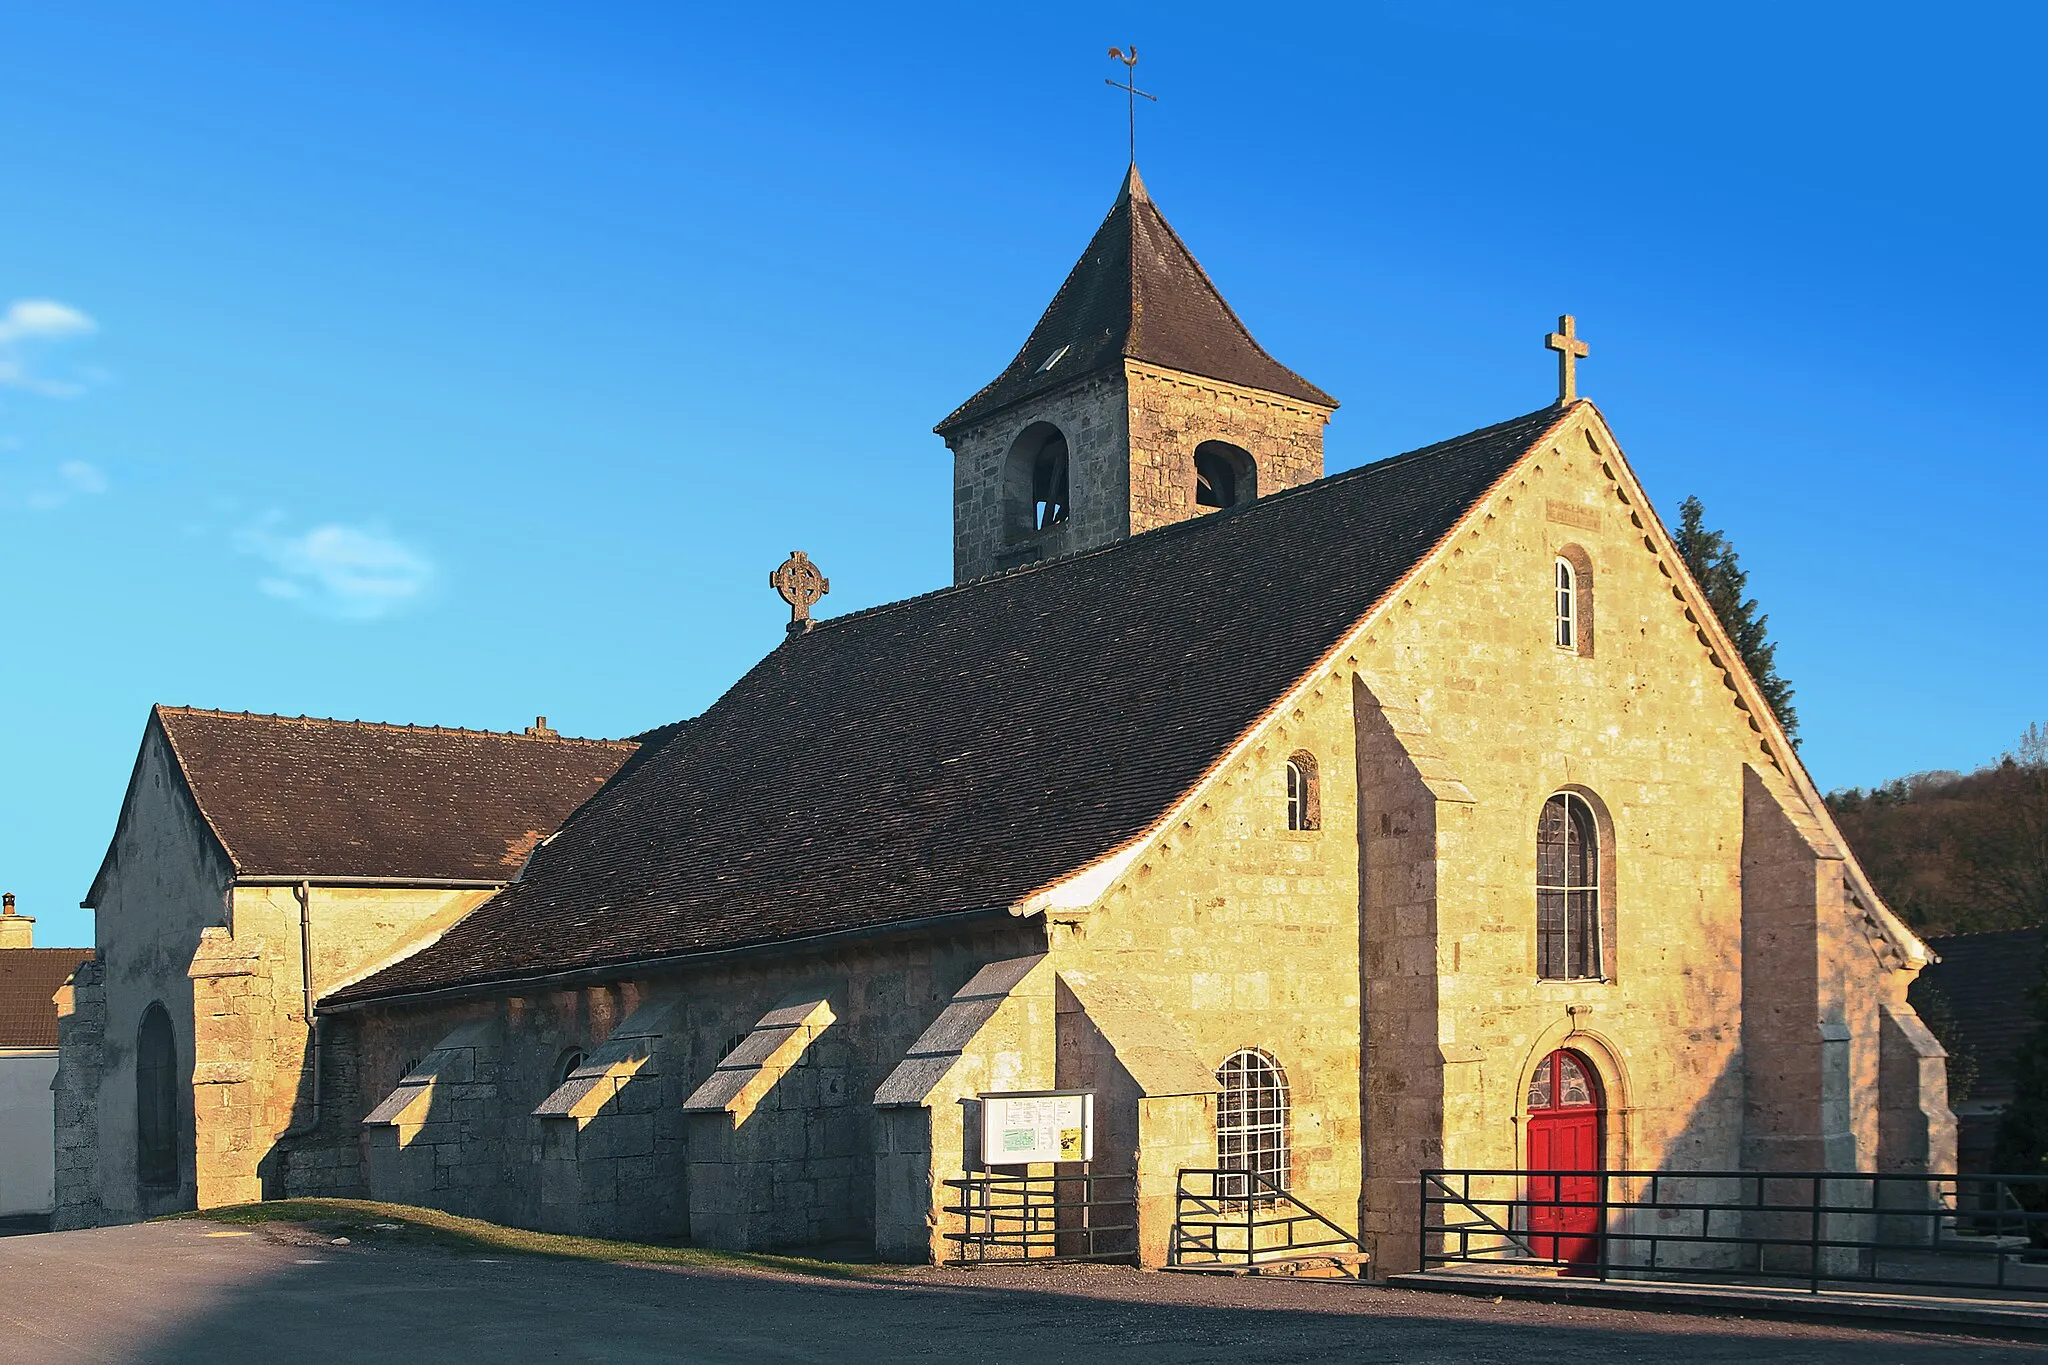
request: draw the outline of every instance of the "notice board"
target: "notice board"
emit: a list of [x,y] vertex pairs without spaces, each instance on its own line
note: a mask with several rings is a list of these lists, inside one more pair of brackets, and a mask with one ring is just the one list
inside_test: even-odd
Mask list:
[[980,1095],[982,1122],[982,1163],[986,1166],[1092,1161],[1093,1135],[1093,1093],[1088,1091],[999,1092]]

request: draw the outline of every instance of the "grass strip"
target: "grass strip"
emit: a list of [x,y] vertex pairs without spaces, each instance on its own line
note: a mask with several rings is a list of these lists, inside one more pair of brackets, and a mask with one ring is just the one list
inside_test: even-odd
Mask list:
[[453,1251],[504,1253],[587,1261],[766,1271],[838,1279],[861,1278],[877,1267],[792,1256],[747,1253],[549,1233],[501,1225],[433,1209],[376,1201],[330,1198],[304,1198],[261,1202],[167,1215],[165,1220],[200,1220],[232,1225],[295,1224],[328,1237],[344,1236],[367,1245],[388,1244],[430,1245]]

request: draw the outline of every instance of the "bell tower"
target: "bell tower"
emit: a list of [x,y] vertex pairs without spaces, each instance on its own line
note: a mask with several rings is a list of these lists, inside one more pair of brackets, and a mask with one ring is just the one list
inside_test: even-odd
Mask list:
[[1323,477],[1323,429],[1338,402],[1276,361],[1259,346],[1157,208],[1133,165],[1109,213],[1021,349],[1000,375],[934,428],[954,454],[955,582],[960,582],[1081,551]]

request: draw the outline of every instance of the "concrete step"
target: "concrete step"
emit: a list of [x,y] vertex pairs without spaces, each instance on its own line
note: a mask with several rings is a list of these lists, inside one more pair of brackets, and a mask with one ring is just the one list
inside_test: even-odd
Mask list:
[[1880,1321],[1892,1327],[2048,1341],[2048,1300],[1864,1291],[1825,1291],[1816,1295],[1802,1290],[1761,1286],[1703,1283],[1599,1281],[1551,1275],[1445,1270],[1392,1275],[1383,1282],[1404,1288],[1476,1296],[1668,1311],[1698,1312],[1877,1325]]

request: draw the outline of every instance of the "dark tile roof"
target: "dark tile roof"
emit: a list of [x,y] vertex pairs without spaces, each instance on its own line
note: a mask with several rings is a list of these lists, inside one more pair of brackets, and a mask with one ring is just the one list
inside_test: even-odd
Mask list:
[[1362,618],[1561,417],[1554,407],[1451,441],[1087,553],[819,624],[771,653],[687,729],[647,747],[535,858],[524,876],[418,954],[335,995],[342,1001],[884,927],[933,916],[1008,907],[1143,835]]
[[[1334,408],[1337,400],[1273,359],[1253,338],[1153,202],[1133,166],[1111,210],[1016,357],[1000,375],[937,426],[942,434],[1021,400],[1110,367],[1126,357]],[[1040,368],[1063,345],[1069,349],[1049,370]]]
[[635,743],[253,714],[157,706],[151,722],[162,727],[198,807],[240,875],[503,881],[513,877],[536,842],[556,829],[635,752]]
[[53,997],[78,964],[94,957],[94,949],[69,948],[0,948],[0,1048],[55,1048],[58,1042],[57,1015]]
[[2013,1090],[2012,1061],[2039,1023],[2032,991],[2042,985],[2048,966],[2048,926],[1933,938],[1925,942],[1942,960],[1925,967],[1909,993],[1916,1009],[1926,1008],[1928,991],[1938,992],[1949,1008],[1959,1040],[1973,1053],[1980,1071],[1970,1098],[1997,1101],[2011,1098]]

